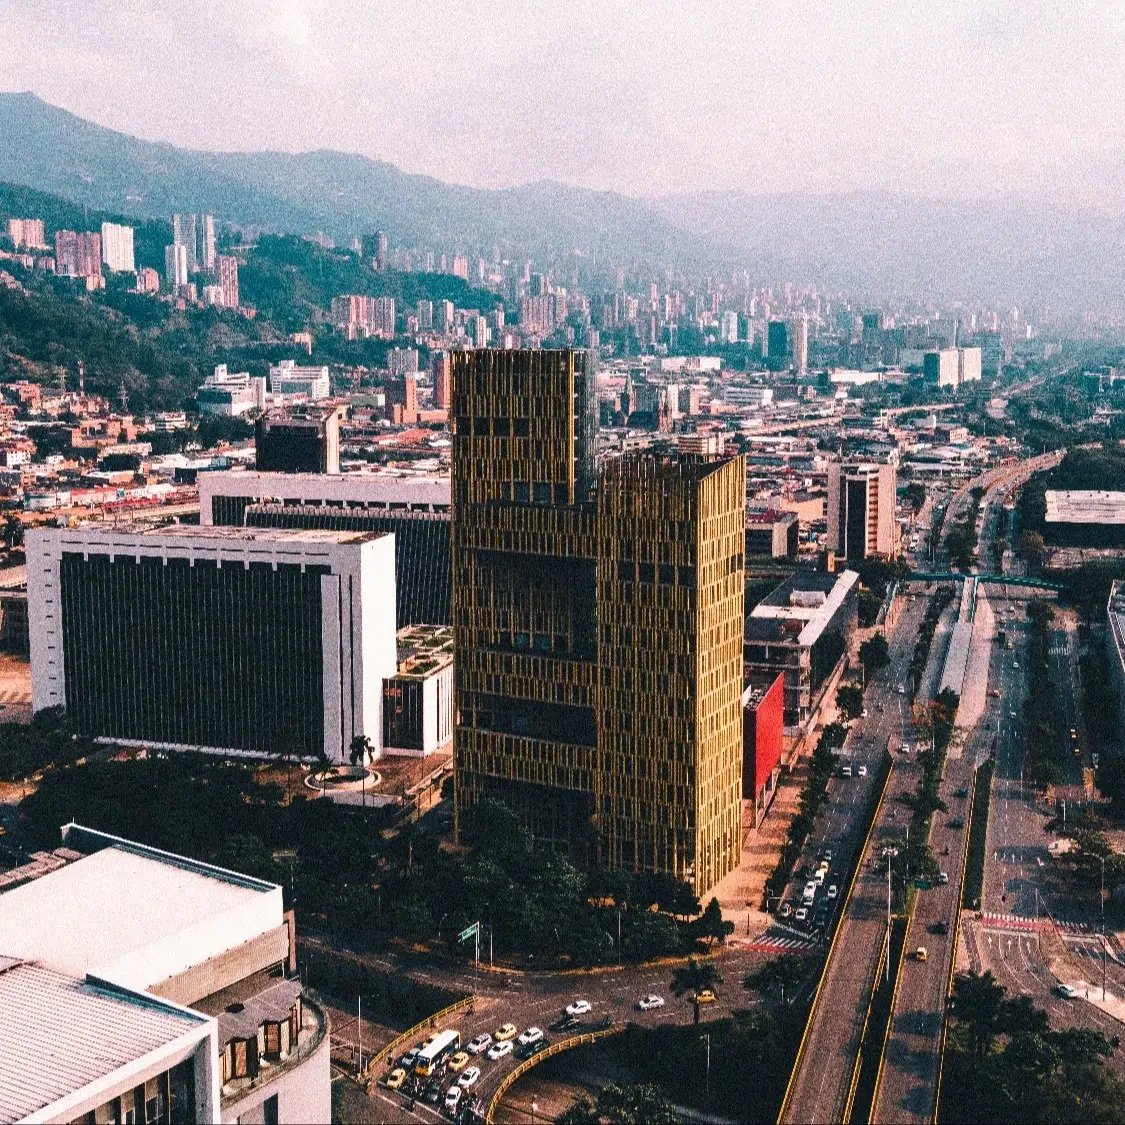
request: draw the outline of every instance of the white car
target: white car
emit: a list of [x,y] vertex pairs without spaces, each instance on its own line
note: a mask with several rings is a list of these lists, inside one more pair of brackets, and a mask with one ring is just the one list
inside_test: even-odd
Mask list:
[[491,1034],[487,1033],[481,1033],[475,1037],[468,1043],[466,1048],[471,1054],[476,1055],[480,1054],[485,1051],[492,1045],[493,1039]]
[[543,1038],[543,1033],[541,1029],[537,1027],[529,1027],[518,1036],[518,1043],[521,1045],[529,1045]]
[[1080,994],[1078,989],[1071,985],[1063,983],[1059,983],[1056,987],[1055,991],[1061,996],[1065,998],[1072,999],[1078,998]]
[[827,890],[827,897],[829,900],[836,899],[838,895],[838,889],[836,885],[832,883]]
[[446,1095],[444,1104],[446,1112],[453,1116],[456,1112],[464,1091],[458,1084],[450,1087]]
[[857,771],[859,777],[866,777],[868,773],[867,766],[862,764],[858,766]]
[[491,1060],[498,1060],[509,1054],[513,1051],[513,1042],[507,1039],[506,1041],[496,1042],[488,1049],[486,1057]]
[[479,1068],[475,1066],[470,1066],[463,1072],[458,1079],[458,1085],[464,1089],[470,1088],[477,1082],[480,1077],[481,1072]]
[[637,1009],[643,1011],[647,1011],[664,1006],[665,1002],[663,997],[654,994],[643,998],[637,1002]]
[[586,1014],[591,1011],[592,1005],[588,1000],[580,999],[575,1001],[566,1008],[566,1014],[569,1016],[578,1016]]
[[794,915],[794,920],[797,922],[803,922],[807,920],[808,916],[808,909],[803,906],[798,908]]

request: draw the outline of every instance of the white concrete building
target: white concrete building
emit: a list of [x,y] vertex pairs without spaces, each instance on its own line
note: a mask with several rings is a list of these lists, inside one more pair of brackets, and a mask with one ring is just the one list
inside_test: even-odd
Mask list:
[[230,373],[225,363],[216,366],[212,375],[208,376],[197,392],[196,399],[201,412],[230,417],[239,416],[248,412],[265,410],[266,401],[266,380],[262,377],[253,377],[247,372]]
[[6,1017],[0,1030],[0,1121],[72,1122],[76,1121],[329,1122],[331,1111],[328,1020],[292,977],[296,967],[293,916],[284,912],[281,887],[72,824],[63,827],[63,847],[21,883],[0,891],[0,999]]
[[353,738],[365,735],[380,752],[382,683],[396,672],[395,536],[371,532],[253,528],[97,524],[84,527],[34,529],[26,537],[29,613],[38,626],[31,633],[32,709],[62,707],[82,734],[111,743],[227,754],[317,756],[346,762]]
[[134,228],[125,225],[103,222],[101,228],[102,261],[107,268],[113,271],[135,272],[134,246]]
[[330,391],[329,370],[327,366],[298,366],[294,360],[283,360],[279,364],[269,366],[269,388],[272,395],[286,398],[299,397],[314,400],[328,398]]

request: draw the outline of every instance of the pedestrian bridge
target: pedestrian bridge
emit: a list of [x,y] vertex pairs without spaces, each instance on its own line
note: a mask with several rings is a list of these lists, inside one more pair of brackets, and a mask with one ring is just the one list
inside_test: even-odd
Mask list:
[[931,582],[976,580],[978,584],[983,583],[1001,584],[1017,587],[1050,590],[1058,593],[1063,587],[1058,583],[1033,577],[951,572],[930,572],[912,571],[906,580]]

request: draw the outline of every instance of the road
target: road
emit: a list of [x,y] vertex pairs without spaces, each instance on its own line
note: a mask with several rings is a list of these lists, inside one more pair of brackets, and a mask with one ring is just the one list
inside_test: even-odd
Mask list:
[[[781,1120],[800,1123],[842,1121],[850,1093],[863,1023],[886,932],[886,880],[875,872],[872,855],[860,857],[860,870],[840,924],[840,930],[831,953],[803,1047],[799,1055]],[[864,785],[863,802],[853,801],[853,809],[862,806],[874,785],[874,767],[888,743],[899,749],[905,732],[907,742],[912,741],[909,713],[895,688],[903,683],[927,600],[918,596],[903,608],[889,641],[891,663],[869,687],[867,695],[869,718],[856,724],[853,761],[868,764],[869,773]],[[916,787],[919,770],[911,755],[897,754],[886,797],[880,805],[873,834],[873,850],[902,842],[908,814],[894,798]],[[853,855],[859,843],[859,826],[853,819],[846,837],[835,841],[834,852]]]
[[[520,1031],[539,1026],[551,1043],[596,1029],[606,1017],[618,1026],[630,1022],[643,1026],[691,1023],[694,1009],[688,1000],[675,998],[668,988],[675,967],[667,964],[615,967],[584,973],[503,973],[475,970],[471,963],[457,969],[393,952],[376,954],[344,953],[315,938],[302,938],[302,944],[347,956],[381,971],[405,975],[475,996],[472,1011],[443,1021],[441,1027],[456,1027],[464,1044],[482,1032],[494,1034],[501,1025],[511,1022]],[[746,992],[741,985],[742,976],[782,953],[798,953],[811,949],[811,941],[777,932],[753,938],[732,937],[714,957],[724,979],[714,1004],[701,1006],[701,1033],[711,1020],[730,1016],[733,1010],[753,1008],[759,1001],[755,994]],[[435,1108],[417,1097],[411,1110],[409,1093],[386,1089],[385,1080],[398,1059],[377,1067],[365,1102],[372,1112],[367,1119],[357,1093],[349,1117],[384,1122],[432,1122],[442,1118],[440,1105]],[[472,1096],[486,1104],[518,1060],[511,1054],[497,1061],[475,1056],[470,1064],[481,1068],[481,1077],[472,1088]],[[547,1029],[575,999],[588,999],[593,1009],[569,1035],[556,1034]],[[665,998],[665,1006],[646,1012],[636,1010],[637,999],[654,993]],[[457,1075],[445,1075],[440,1084],[442,1098]]]

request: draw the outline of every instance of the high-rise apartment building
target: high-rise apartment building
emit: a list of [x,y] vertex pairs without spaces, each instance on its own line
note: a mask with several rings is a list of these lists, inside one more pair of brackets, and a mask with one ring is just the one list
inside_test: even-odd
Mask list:
[[15,249],[47,249],[48,245],[45,238],[44,223],[42,219],[31,219],[9,218],[8,227],[9,236]]
[[94,232],[76,232],[68,230],[58,230],[55,236],[56,275],[75,278],[87,278],[100,276],[102,263],[101,234]]
[[174,214],[172,219],[173,235],[173,244],[184,248],[188,274],[198,271],[197,236],[196,215],[188,215]]
[[189,271],[187,249],[182,244],[174,243],[165,247],[165,280],[167,285],[171,290],[175,291],[188,284]]
[[453,609],[456,699],[461,721],[455,733],[456,813],[484,799],[497,799],[518,810],[536,837],[588,861],[634,870],[668,872],[704,891],[737,865],[741,844],[742,668],[745,467],[741,457],[725,460],[631,457],[596,464],[593,365],[585,352],[480,350],[452,356]]
[[895,513],[897,474],[894,461],[883,463],[863,463],[833,462],[828,465],[827,497],[828,549],[852,563],[876,556],[892,559],[897,556],[898,539]]
[[452,301],[446,300],[440,300],[436,309],[435,326],[438,331],[447,334],[453,330],[455,318],[455,307]]
[[124,225],[105,222],[101,227],[102,261],[110,271],[135,272],[134,243],[134,228]]
[[418,330],[421,332],[429,332],[433,330],[433,302],[429,300],[423,299],[418,302],[417,310]]
[[199,253],[198,258],[201,269],[211,272],[216,270],[216,240],[214,216],[210,214],[202,214],[200,218],[199,241]]
[[416,348],[404,348],[394,347],[388,353],[388,369],[391,377],[399,377],[407,375],[416,375],[419,369],[418,364],[419,355]]
[[222,303],[224,307],[237,309],[240,303],[239,292],[239,268],[238,261],[235,257],[226,255],[217,255],[214,259],[214,264],[217,274],[219,286],[222,292]]
[[773,370],[781,370],[786,366],[789,358],[789,326],[784,320],[772,320],[768,322],[767,333],[767,354],[768,366]]
[[805,375],[808,369],[808,349],[809,343],[808,318],[802,315],[797,317],[794,324],[793,347],[793,364],[798,374]]

